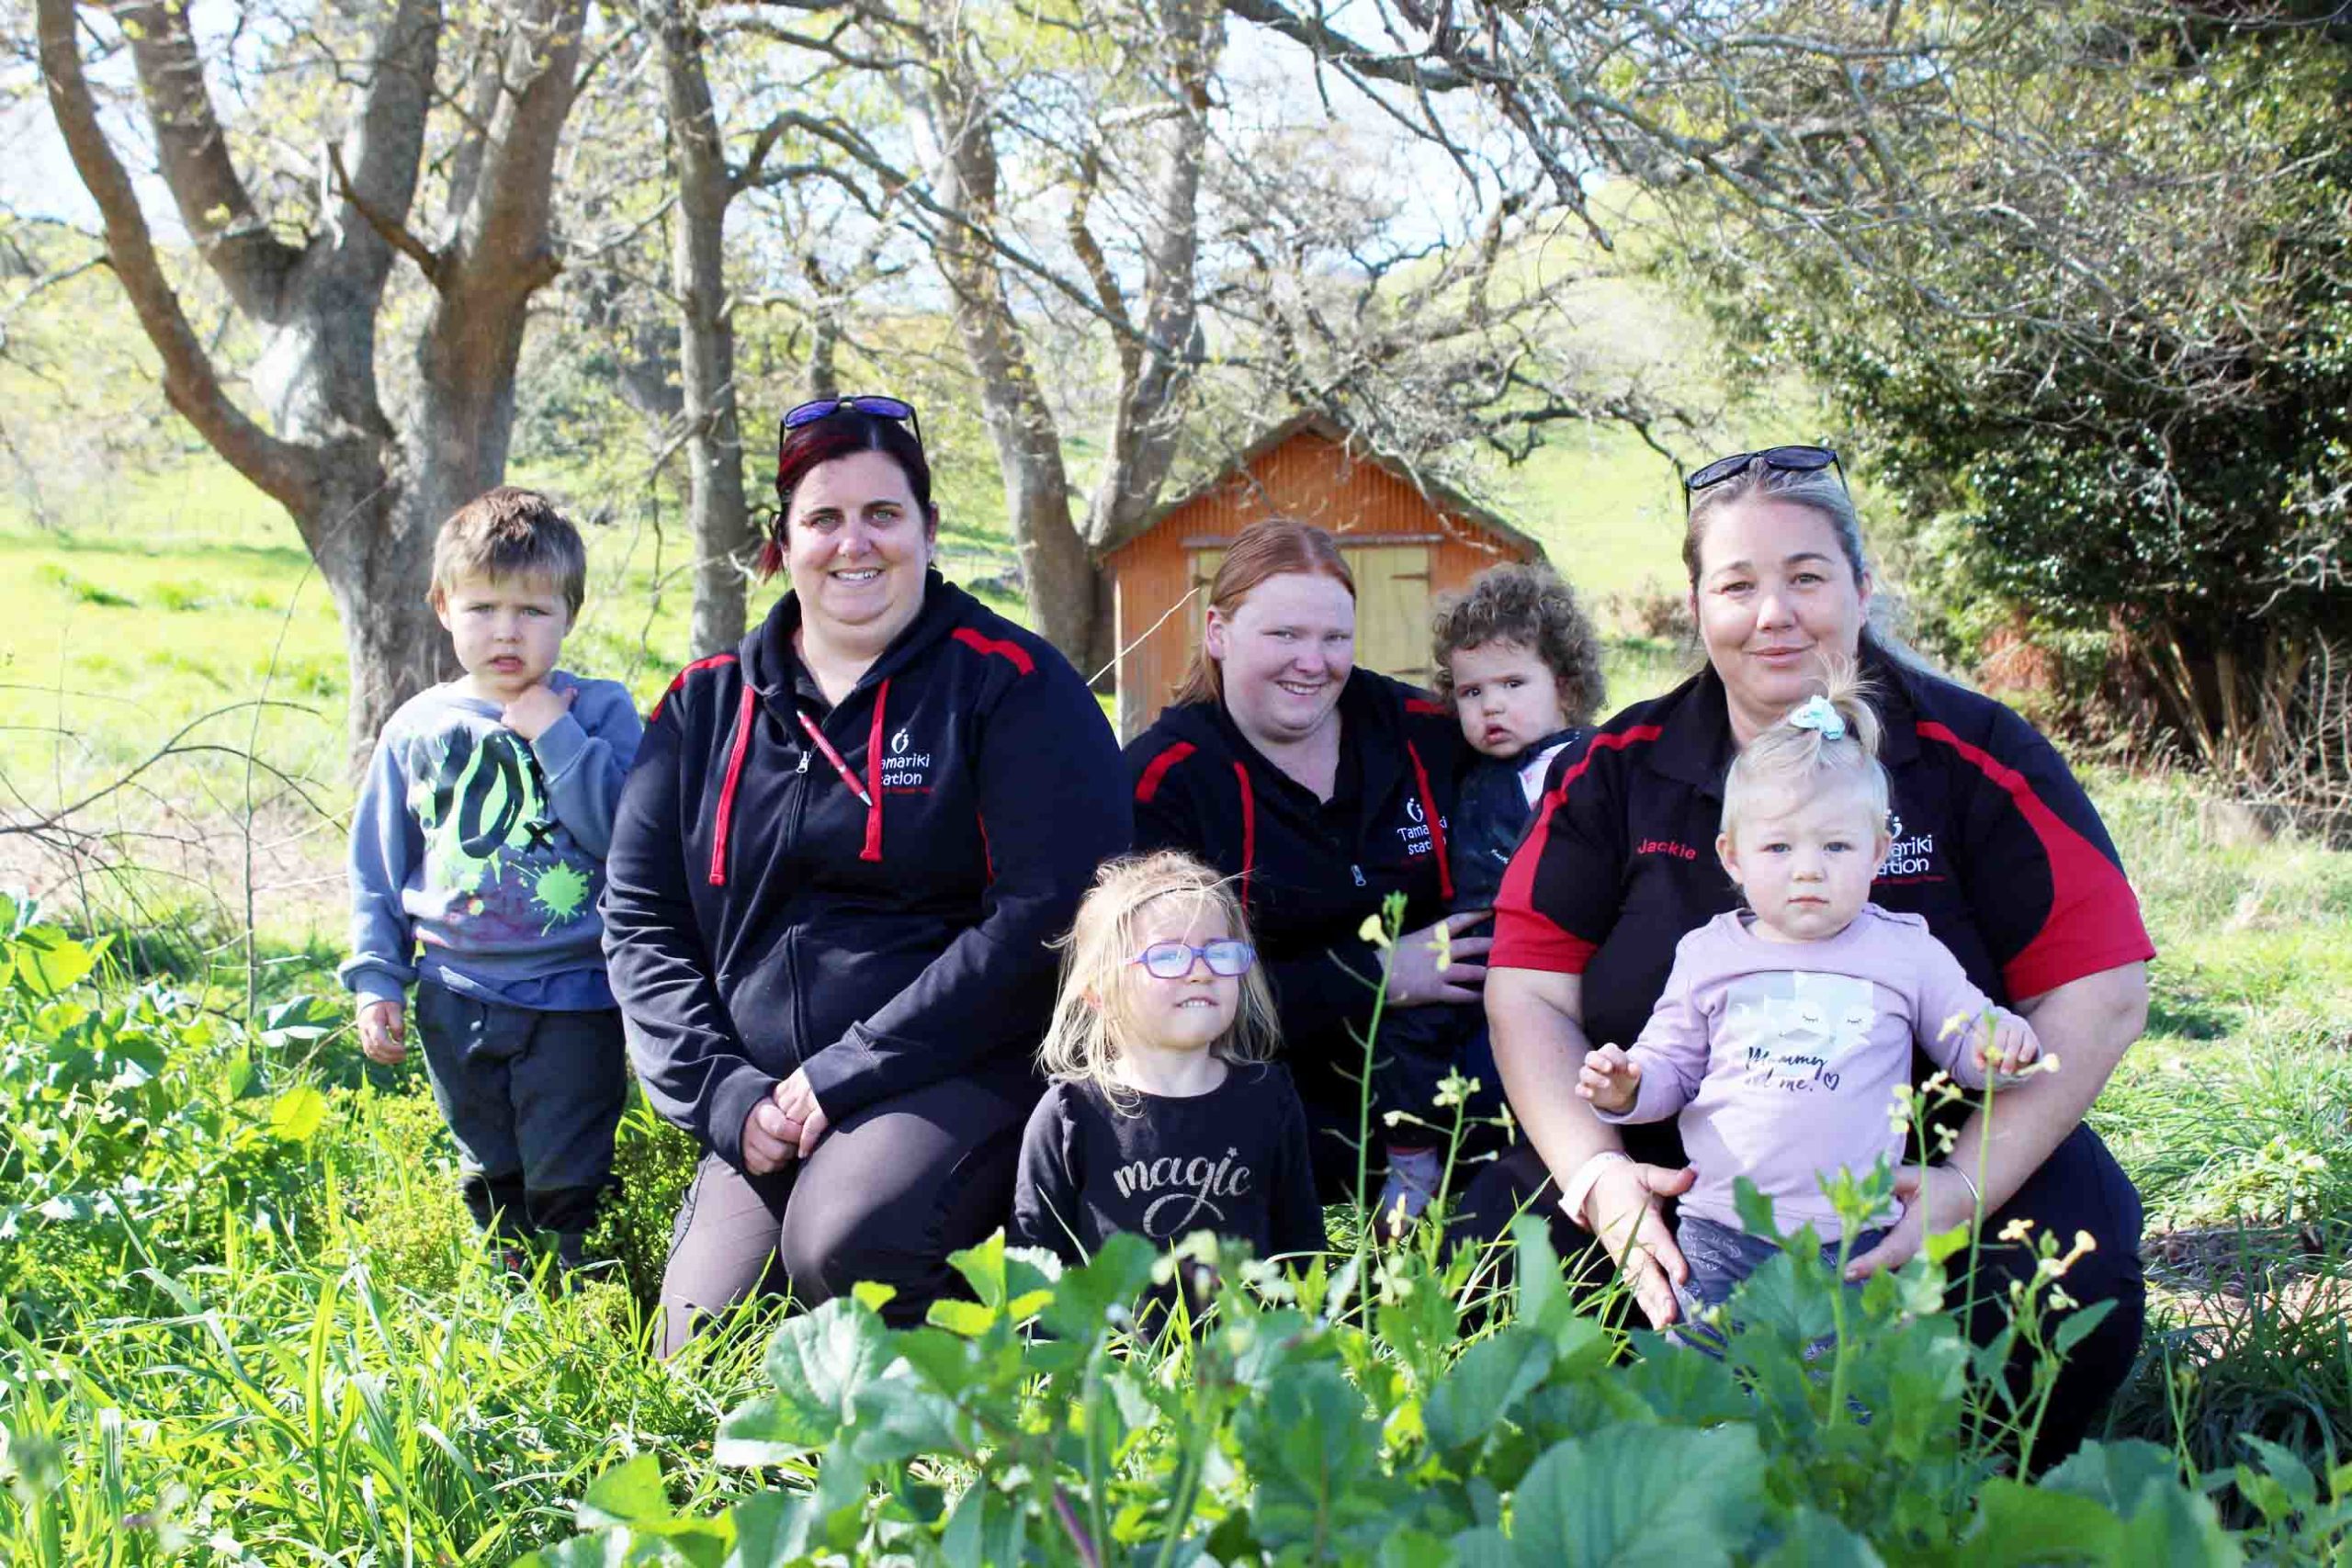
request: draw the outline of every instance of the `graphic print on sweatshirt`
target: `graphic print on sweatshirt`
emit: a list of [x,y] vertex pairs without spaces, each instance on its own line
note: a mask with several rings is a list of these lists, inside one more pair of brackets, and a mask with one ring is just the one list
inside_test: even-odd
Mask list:
[[1156,1242],[1170,1242],[1201,1228],[1227,1229],[1234,1224],[1235,1201],[1253,1198],[1257,1179],[1237,1146],[1227,1146],[1220,1154],[1176,1155],[1130,1161],[1112,1172],[1113,1187],[1129,1207],[1130,1224],[1124,1225]]
[[1746,1084],[1804,1095],[1822,1089],[1835,1094],[1840,1083],[1842,1060],[1867,1046],[1878,1016],[1873,983],[1846,975],[1780,971],[1750,974],[1735,980],[1728,988],[1715,1052],[1741,1064]]
[[881,785],[885,792],[890,794],[928,794],[931,788],[930,774],[933,757],[928,747],[916,743],[909,728],[901,725],[888,739],[882,762]]
[[551,807],[541,766],[526,741],[506,729],[484,733],[456,725],[411,749],[408,803],[424,839],[427,887],[474,896],[451,907],[451,915],[479,923],[487,937],[548,933],[579,919],[593,908],[596,867],[562,828]]

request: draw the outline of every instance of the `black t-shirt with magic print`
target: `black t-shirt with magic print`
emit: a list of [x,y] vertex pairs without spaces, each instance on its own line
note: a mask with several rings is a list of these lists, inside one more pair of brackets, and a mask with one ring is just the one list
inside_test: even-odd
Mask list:
[[1232,1066],[1223,1085],[1205,1094],[1182,1099],[1140,1094],[1125,1113],[1091,1082],[1054,1082],[1029,1119],[1023,1140],[1010,1240],[1052,1250],[1071,1264],[1092,1255],[1109,1235],[1129,1231],[1164,1247],[1204,1228],[1248,1245],[1257,1257],[1322,1250],[1326,1239],[1311,1173],[1306,1114],[1288,1072],[1277,1064]]

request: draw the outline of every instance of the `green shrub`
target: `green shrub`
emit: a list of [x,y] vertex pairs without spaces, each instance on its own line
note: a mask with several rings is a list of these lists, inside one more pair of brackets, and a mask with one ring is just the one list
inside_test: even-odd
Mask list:
[[78,603],[103,608],[137,608],[137,601],[98,583],[95,583],[54,563],[44,563],[37,570],[41,581],[61,589]]
[[362,1258],[379,1277],[429,1296],[448,1296],[483,1242],[458,1193],[456,1150],[420,1073],[410,1080],[408,1093],[378,1093],[371,1089],[353,1097],[339,1143],[356,1261]]
[[[36,1564],[302,1562],[503,1562],[563,1532],[584,1482],[620,1448],[684,1463],[711,1442],[721,1413],[751,1392],[758,1344],[741,1332],[718,1334],[668,1366],[650,1358],[646,1322],[621,1284],[511,1276],[458,1206],[437,1112],[424,1095],[330,1090],[321,1053],[347,1025],[347,1009],[300,998],[269,1010],[249,1028],[206,1011],[192,994],[110,973],[108,942],[84,943],[0,900],[0,1562]],[[713,1472],[693,1497],[723,1500],[732,1478]]]
[[[791,1481],[707,1518],[673,1508],[659,1460],[645,1455],[612,1468],[587,1491],[579,1538],[525,1560],[533,1568],[635,1561],[797,1562],[1092,1563],[1121,1562],[1506,1563],[1917,1562],[2237,1562],[2243,1550],[2170,1452],[2145,1443],[2092,1444],[2031,1484],[2006,1476],[1963,1437],[1970,1390],[1983,1360],[1939,1310],[1943,1269],[1926,1256],[1850,1302],[1827,1266],[1793,1247],[1747,1282],[1724,1363],[1635,1334],[1626,1364],[1611,1332],[1569,1297],[1538,1222],[1516,1227],[1521,1282],[1503,1320],[1463,1335],[1449,1280],[1410,1250],[1329,1274],[1272,1279],[1196,1236],[1194,1256],[1223,1267],[1213,1307],[1194,1332],[1142,1339],[1125,1305],[1171,1265],[1137,1237],[1115,1236],[1082,1269],[991,1241],[954,1258],[976,1300],[938,1303],[922,1329],[885,1328],[871,1292],[832,1301],[777,1329],[767,1358],[772,1391],[729,1414],[718,1435],[721,1462],[779,1467]],[[2292,1453],[2262,1444],[2230,1479],[2266,1538],[2294,1551],[2340,1545],[2352,1527],[2352,1466],[2318,1478]],[[1804,1347],[1838,1325],[1830,1357],[1808,1360]]]

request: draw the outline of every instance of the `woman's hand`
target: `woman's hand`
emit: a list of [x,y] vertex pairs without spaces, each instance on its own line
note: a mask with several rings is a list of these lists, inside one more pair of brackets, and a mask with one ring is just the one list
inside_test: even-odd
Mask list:
[[758,1101],[747,1117],[742,1131],[741,1146],[745,1171],[756,1175],[769,1174],[780,1168],[796,1155],[800,1130],[797,1124],[789,1121],[773,1099]]
[[[1445,917],[1430,926],[1400,936],[1396,944],[1387,993],[1389,1006],[1409,1007],[1436,1003],[1478,1003],[1487,971],[1483,961],[1492,945],[1491,937],[1464,937],[1459,934],[1490,919],[1492,910],[1475,910]],[[1441,971],[1437,963],[1437,934],[1442,928],[1447,931],[1450,964]]]
[[774,1091],[773,1101],[792,1125],[796,1145],[795,1155],[804,1160],[812,1155],[830,1124],[808,1080],[805,1068],[797,1070]]
[[1661,1214],[1659,1200],[1687,1191],[1696,1179],[1693,1168],[1675,1169],[1616,1158],[1595,1179],[1577,1220],[1604,1246],[1653,1328],[1662,1330],[1679,1316],[1673,1285],[1687,1281],[1690,1272]]
[[1927,1168],[1923,1192],[1922,1167],[1908,1164],[1896,1172],[1893,1192],[1905,1210],[1876,1247],[1849,1260],[1845,1277],[1850,1280],[1862,1280],[1882,1269],[1897,1269],[1921,1250],[1925,1235],[1940,1234],[1973,1219],[1978,1207],[1975,1194],[1960,1170],[1941,1166]]

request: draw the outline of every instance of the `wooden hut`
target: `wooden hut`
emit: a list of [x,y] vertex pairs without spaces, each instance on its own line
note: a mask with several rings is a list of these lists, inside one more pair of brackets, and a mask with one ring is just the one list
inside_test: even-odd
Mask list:
[[1227,545],[1250,524],[1277,514],[1317,525],[1339,536],[1357,587],[1357,663],[1423,685],[1430,683],[1430,624],[1432,597],[1462,588],[1480,570],[1498,561],[1540,561],[1542,547],[1490,512],[1442,486],[1419,480],[1326,416],[1305,412],[1268,431],[1205,484],[1162,507],[1142,531],[1106,557],[1121,657],[1116,670],[1118,726],[1123,742],[1141,730],[1171,696],[1201,637],[1207,594]]

